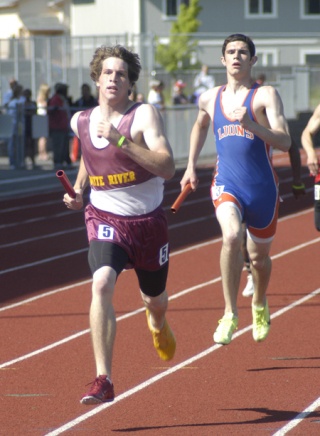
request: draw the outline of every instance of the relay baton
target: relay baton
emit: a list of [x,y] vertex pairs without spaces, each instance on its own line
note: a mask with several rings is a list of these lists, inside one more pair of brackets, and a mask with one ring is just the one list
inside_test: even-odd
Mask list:
[[58,170],[56,173],[56,175],[67,192],[71,198],[75,199],[76,197],[76,193],[74,190],[72,185],[71,184],[69,179],[63,170]]
[[174,213],[176,213],[179,209],[181,205],[186,198],[192,190],[191,184],[189,183],[187,183],[184,188],[179,195],[171,207],[171,211]]

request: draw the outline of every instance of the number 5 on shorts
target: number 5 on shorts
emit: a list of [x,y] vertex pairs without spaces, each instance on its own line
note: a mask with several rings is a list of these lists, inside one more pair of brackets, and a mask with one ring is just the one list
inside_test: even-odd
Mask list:
[[98,238],[99,240],[104,239],[113,239],[114,237],[114,228],[111,227],[107,225],[100,224],[98,228]]
[[159,262],[161,266],[166,263],[168,262],[169,256],[169,245],[167,242],[167,244],[160,248]]

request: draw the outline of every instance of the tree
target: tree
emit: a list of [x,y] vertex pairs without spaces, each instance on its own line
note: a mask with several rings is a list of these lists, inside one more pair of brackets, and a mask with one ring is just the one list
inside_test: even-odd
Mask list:
[[183,3],[181,3],[176,22],[173,23],[170,33],[169,44],[158,44],[156,48],[156,61],[165,68],[168,72],[173,73],[180,69],[194,68],[196,66],[191,64],[190,60],[192,52],[195,50],[197,43],[190,35],[198,30],[201,23],[197,18],[198,15],[203,8],[199,5],[199,0],[190,0],[189,6]]

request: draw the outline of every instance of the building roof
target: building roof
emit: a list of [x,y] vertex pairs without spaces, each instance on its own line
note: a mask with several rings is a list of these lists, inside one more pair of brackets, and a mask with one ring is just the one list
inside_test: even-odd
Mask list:
[[0,0],[0,8],[8,8],[17,6],[18,2],[19,1],[13,0]]
[[37,16],[20,16],[21,20],[25,28],[32,32],[46,31],[47,32],[52,31],[57,32],[61,32],[65,31],[64,25],[59,20],[57,16],[53,15],[46,15],[42,14]]

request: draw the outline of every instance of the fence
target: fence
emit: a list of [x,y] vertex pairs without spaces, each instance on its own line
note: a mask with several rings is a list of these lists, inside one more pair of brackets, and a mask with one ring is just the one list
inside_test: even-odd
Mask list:
[[[188,105],[179,107],[168,107],[162,114],[166,132],[173,150],[175,160],[179,161],[187,159],[189,151],[189,143],[191,130],[197,115],[197,107],[193,105]],[[33,138],[36,139],[49,136],[48,121],[48,116],[32,115],[32,128]],[[8,141],[11,137],[13,132],[12,121],[12,116],[5,114],[0,114],[0,140]],[[24,167],[24,142],[23,127],[18,128],[18,138],[15,149],[16,161],[17,167]],[[212,131],[210,131],[205,145],[201,154],[202,157],[215,155],[215,144]],[[23,113],[19,110],[18,117],[18,125],[23,126]],[[1,153],[4,157],[7,154],[6,146]],[[49,143],[49,151],[50,149],[50,141]]]
[[[69,95],[75,99],[79,98],[81,85],[86,82],[90,83],[89,72],[89,66],[93,53],[97,47],[103,44],[107,45],[122,44],[131,48],[140,54],[143,69],[137,86],[139,91],[147,97],[150,79],[155,77],[165,83],[165,93],[167,106],[163,114],[167,135],[172,145],[176,160],[186,159],[188,155],[189,139],[191,128],[196,118],[197,108],[191,105],[182,107],[170,106],[173,83],[178,78],[187,83],[186,93],[190,95],[193,90],[193,82],[196,70],[180,70],[174,78],[155,64],[155,35],[134,35],[120,34],[116,35],[78,37],[59,36],[39,37],[0,40],[0,99],[8,88],[9,79],[15,77],[23,87],[31,89],[34,101],[41,83],[48,83],[52,88],[56,82],[63,82],[69,84]],[[290,120],[295,120],[300,112],[306,112],[314,109],[320,101],[320,68],[303,66],[269,66],[263,67],[255,66],[252,73],[257,76],[261,71],[266,75],[268,83],[272,84],[279,92],[283,101],[286,117]],[[225,68],[215,68],[209,68],[209,73],[214,76],[216,85],[226,83]],[[47,119],[42,117],[33,119],[35,132],[44,129],[44,134],[36,133],[33,135],[47,136]],[[210,130],[206,143],[202,152],[202,156],[211,155],[216,151],[212,132]],[[8,120],[1,114],[0,119],[0,140],[10,138]],[[202,40],[201,51],[209,59],[212,53]],[[23,165],[23,142],[20,141],[21,154],[19,159]],[[4,146],[0,151],[4,155]],[[211,42],[209,35],[206,40]],[[23,138],[21,134],[19,139]]]
[[[56,82],[63,82],[69,84],[69,95],[75,99],[79,98],[81,85],[86,82],[91,83],[89,72],[89,64],[96,47],[104,45],[124,44],[140,54],[143,69],[138,84],[139,91],[146,95],[149,89],[149,81],[155,75],[166,84],[167,100],[171,95],[171,90],[175,78],[159,68],[155,61],[155,35],[149,34],[130,35],[126,34],[78,37],[62,36],[35,36],[30,38],[10,39],[0,39],[0,99],[8,87],[9,78],[15,77],[24,87],[31,89],[34,100],[41,83],[48,83],[52,88]],[[293,118],[301,111],[313,109],[320,100],[320,68],[310,67],[290,66],[262,67],[256,66],[253,73],[257,75],[262,71],[266,74],[268,81],[276,84],[285,104],[287,118]],[[176,74],[188,84],[187,91],[191,93],[193,80],[196,73],[193,69],[188,71],[182,70]],[[201,53],[206,62],[212,55],[212,47],[204,44],[210,44],[210,35],[207,35],[201,46]],[[222,84],[225,80],[225,68],[210,68],[209,72],[215,77],[216,84]]]

